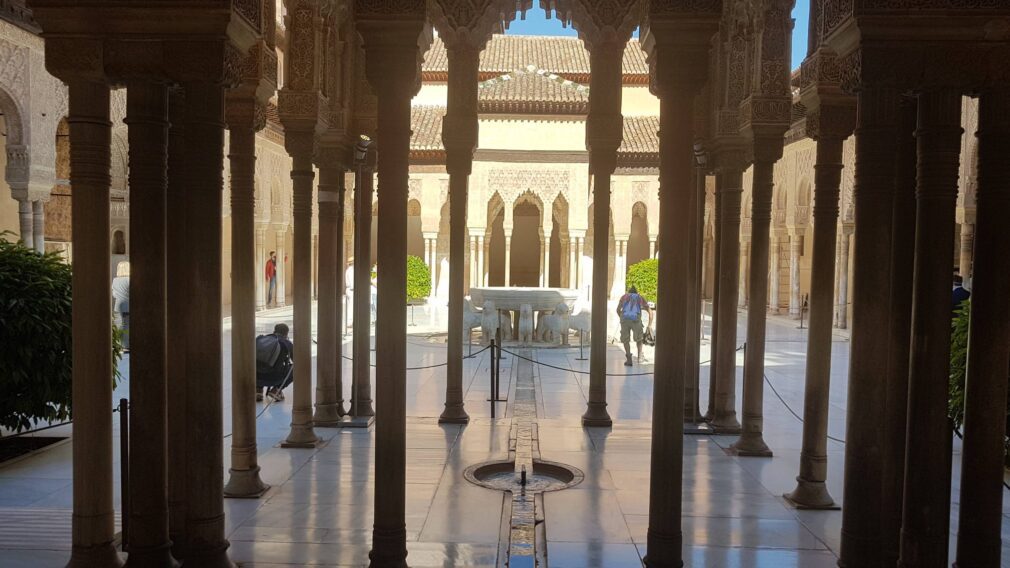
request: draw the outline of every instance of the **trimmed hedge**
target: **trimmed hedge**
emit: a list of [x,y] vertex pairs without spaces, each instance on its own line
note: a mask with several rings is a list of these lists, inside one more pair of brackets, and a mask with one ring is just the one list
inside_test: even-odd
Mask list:
[[426,264],[420,257],[409,255],[407,258],[407,301],[414,301],[426,298],[430,295],[432,285],[429,267]]
[[[39,254],[17,242],[7,240],[11,233],[0,234],[0,393],[0,426],[18,432],[29,429],[40,421],[54,423],[70,420],[72,407],[72,281],[71,268],[59,253]],[[118,363],[122,351],[119,331],[113,327],[113,384],[118,377]]]
[[644,297],[647,301],[655,303],[657,299],[658,273],[658,259],[647,259],[634,264],[629,267],[626,278],[626,289],[635,286],[639,294]]

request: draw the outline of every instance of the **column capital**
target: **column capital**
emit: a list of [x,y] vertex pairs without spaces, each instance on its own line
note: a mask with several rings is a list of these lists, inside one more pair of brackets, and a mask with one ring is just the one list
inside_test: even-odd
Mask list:
[[316,137],[314,130],[296,130],[292,129],[285,132],[285,148],[289,155],[294,159],[311,159],[315,148]]
[[241,128],[259,131],[266,126],[266,105],[252,94],[243,91],[229,90],[226,93],[226,112],[225,121],[229,129],[237,129]]
[[[375,93],[396,94],[405,98],[411,98],[420,88],[420,65],[421,61],[419,47],[430,42],[431,29],[424,24],[423,13],[421,19],[414,19],[408,15],[399,20],[391,20],[361,16],[357,23],[357,29],[363,39],[363,47],[366,53],[366,60],[373,63],[365,65],[365,76]],[[358,0],[358,4],[363,4],[363,0]]]

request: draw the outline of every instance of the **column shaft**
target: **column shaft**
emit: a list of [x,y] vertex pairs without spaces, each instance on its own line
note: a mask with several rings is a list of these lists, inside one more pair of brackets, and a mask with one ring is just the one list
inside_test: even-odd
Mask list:
[[906,460],[916,475],[906,475],[900,559],[899,567],[942,567],[947,565],[949,531],[951,430],[947,417],[951,319],[949,303],[954,234],[961,128],[961,94],[955,89],[927,90],[919,95],[916,136],[918,153],[915,258],[909,385],[908,426],[916,434],[907,438]]
[[27,248],[34,249],[33,212],[33,203],[26,198],[18,198],[19,224],[20,238],[23,245]]
[[845,506],[842,517],[840,567],[851,568],[880,565],[882,557],[881,537],[882,471],[883,431],[880,426],[884,421],[884,383],[878,374],[886,367],[888,352],[890,275],[891,229],[894,189],[897,94],[893,88],[868,86],[858,94],[856,138],[855,211],[859,234],[855,249],[853,329],[851,337],[844,480]]
[[822,137],[817,140],[815,167],[813,249],[812,254],[810,311],[804,396],[804,419],[799,473],[796,488],[785,496],[798,505],[813,508],[829,508],[835,503],[826,488],[827,464],[827,433],[829,410],[832,323],[834,280],[835,252],[843,151],[843,139]]
[[[410,91],[380,90],[378,104],[378,136],[381,146],[378,158],[380,190],[378,194],[379,204],[378,233],[383,236],[383,246],[379,248],[377,261],[378,289],[376,335],[376,414],[374,527],[370,564],[373,568],[405,566],[406,548],[405,508],[406,490],[406,264],[407,236],[405,219],[407,214],[411,97]],[[369,65],[377,65],[376,61],[369,59]]]
[[970,289],[970,283],[973,271],[972,268],[972,260],[975,236],[975,224],[966,220],[961,225],[960,235],[959,258],[959,271],[963,279],[966,286]]
[[544,252],[543,257],[543,263],[542,278],[544,287],[550,287],[550,245],[552,229],[553,228],[547,227],[545,231],[543,249]]
[[756,161],[753,168],[751,255],[749,261],[749,301],[747,319],[747,347],[745,354],[743,381],[743,413],[742,432],[733,447],[740,456],[771,456],[772,452],[763,439],[763,387],[768,287],[768,278],[770,238],[771,204],[774,185],[774,162]]
[[751,254],[751,237],[742,235],[738,260],[739,266],[738,276],[739,282],[737,290],[738,304],[739,308],[746,308],[748,304],[748,282],[750,258]]
[[[692,170],[694,190],[690,191],[688,207],[692,213],[689,219],[687,247],[691,258],[685,277],[688,281],[686,334],[685,393],[684,420],[692,423],[701,421],[699,382],[700,345],[701,291],[701,264],[702,220],[704,208],[705,173],[703,169],[696,167]],[[650,238],[650,255],[654,250],[655,240]]]
[[112,417],[109,406],[112,399],[112,344],[110,254],[109,238],[110,222],[109,196],[111,159],[110,154],[111,133],[109,89],[105,84],[76,81],[70,83],[68,121],[71,138],[71,179],[76,198],[71,201],[73,218],[89,220],[73,224],[73,299],[72,306],[74,422],[76,434],[73,438],[73,502],[71,567],[117,567],[122,564],[114,545]]
[[1003,438],[1007,393],[1006,368],[1010,353],[1010,301],[1005,292],[1010,286],[1005,255],[1010,248],[1010,233],[1005,224],[1010,216],[1010,163],[1005,159],[1010,151],[1010,93],[1004,90],[981,94],[980,113],[977,212],[977,242],[975,254],[975,273],[979,276],[973,288],[966,384],[966,400],[957,553],[957,567],[999,566],[1001,551],[1001,534],[1003,487]]
[[713,270],[712,274],[713,282],[712,307],[709,354],[709,384],[708,403],[705,418],[710,422],[714,420],[716,415],[717,384],[718,354],[719,331],[718,308],[722,276],[721,268],[722,220],[726,213],[723,204],[724,183],[722,174],[717,171],[716,176],[714,223],[714,240],[711,245],[713,257]]
[[850,259],[850,247],[851,233],[843,227],[840,237],[839,246],[838,272],[837,311],[837,327],[845,330],[848,326],[849,294],[848,290]]
[[129,555],[128,566],[173,566],[168,525],[167,463],[166,301],[166,236],[168,113],[168,88],[162,83],[138,81],[128,84],[126,120],[130,145],[129,182],[132,191],[130,222],[131,248],[131,313],[134,317],[131,332],[130,376],[138,378],[131,385],[130,459],[131,463]]
[[611,315],[608,306],[608,260],[611,191],[610,187],[611,173],[598,171],[595,173],[594,194],[594,204],[593,267],[591,295],[590,380],[588,407],[582,418],[583,426],[611,426],[612,421],[606,409],[606,378],[607,320]]
[[511,229],[506,229],[504,239],[505,247],[505,286],[511,286]]
[[225,495],[231,497],[250,497],[262,495],[268,487],[260,480],[257,453],[255,412],[256,374],[255,331],[255,284],[259,275],[255,263],[255,239],[254,220],[255,198],[255,132],[252,116],[236,120],[229,126],[229,154],[231,181],[231,245],[232,339],[231,352],[232,408],[231,466],[229,479],[224,489]]
[[689,232],[695,211],[691,208],[692,176],[693,96],[689,91],[676,89],[661,96],[660,135],[660,236],[662,243],[659,259],[658,297],[670,299],[657,304],[658,320],[666,331],[657,334],[653,407],[649,500],[648,555],[644,563],[650,567],[683,566],[682,543],[683,419],[687,350],[686,334],[689,320],[688,295],[690,284],[684,276],[693,260]]
[[224,123],[224,90],[219,84],[190,82],[185,85],[185,125],[186,133],[185,160],[187,176],[184,196],[186,203],[186,236],[178,245],[187,251],[190,261],[184,264],[188,295],[185,324],[186,408],[187,415],[186,430],[187,452],[199,458],[186,460],[186,525],[184,566],[230,567],[225,534],[223,499],[222,364],[221,341],[222,328],[221,291],[222,240],[221,231],[222,212]]
[[314,431],[312,417],[312,360],[311,353],[312,337],[312,228],[313,206],[312,200],[314,175],[312,160],[313,144],[313,132],[286,132],[287,143],[292,159],[292,218],[294,226],[293,257],[293,353],[294,373],[291,429],[284,443],[288,447],[314,447],[319,440]]
[[799,319],[802,317],[803,305],[803,299],[801,293],[801,258],[803,246],[803,234],[794,233],[790,235],[789,245],[790,257],[789,275],[790,291],[790,316],[794,319]]
[[914,136],[917,121],[915,99],[903,97],[899,111],[899,126],[896,150],[895,190],[892,221],[891,281],[888,356],[885,380],[885,414],[888,418],[884,425],[882,529],[883,557],[886,566],[895,566],[898,562],[903,508],[908,399],[909,362],[916,220],[916,142]]
[[319,239],[318,252],[319,258],[317,271],[319,291],[317,306],[318,343],[317,348],[316,398],[313,422],[319,426],[335,426],[344,414],[337,385],[337,377],[342,363],[340,359],[341,346],[338,315],[340,300],[338,293],[338,282],[344,275],[339,263],[341,237],[338,232],[338,225],[342,217],[341,206],[343,170],[331,164],[326,164],[319,168],[318,200],[319,204]]
[[[185,266],[192,260],[185,248],[187,207],[185,191],[188,175],[185,166],[185,137],[184,133],[185,111],[184,90],[175,87],[169,94],[169,117],[170,125],[168,143],[167,221],[166,238],[167,281],[166,302],[168,306],[185,306],[190,289]],[[187,386],[185,361],[187,349],[187,341],[167,341],[167,417],[169,462],[176,471],[187,472],[188,449],[186,436],[187,424],[186,404]],[[186,491],[186,475],[169,475],[168,480],[169,534],[173,544],[173,554],[178,560],[185,557]],[[166,315],[166,329],[168,338],[184,338],[186,334],[186,309],[168,309]]]
[[355,188],[354,233],[354,277],[352,337],[353,367],[351,414],[356,417],[367,417],[375,415],[372,404],[371,383],[370,351],[371,347],[371,266],[370,261],[373,188],[374,178],[372,169],[367,165],[360,165],[357,172]]
[[45,227],[44,204],[43,200],[37,200],[32,203],[33,216],[32,229],[33,238],[32,243],[35,251],[41,253],[45,253]]
[[740,218],[742,187],[742,170],[735,164],[722,170],[722,217],[719,221],[721,228],[718,246],[719,250],[718,273],[719,288],[715,307],[717,327],[712,333],[717,334],[713,349],[713,357],[715,380],[715,411],[711,424],[716,431],[722,433],[740,433],[740,425],[736,416],[736,397],[735,390],[736,370],[737,308],[740,264]]

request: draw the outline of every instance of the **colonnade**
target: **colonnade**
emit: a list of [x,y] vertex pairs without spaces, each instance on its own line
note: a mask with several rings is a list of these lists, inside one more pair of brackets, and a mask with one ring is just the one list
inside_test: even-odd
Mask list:
[[[164,8],[80,7],[68,0],[38,0],[35,16],[46,33],[49,70],[69,84],[74,258],[74,453],[74,500],[73,566],[118,566],[113,530],[111,381],[112,355],[109,287],[110,85],[128,85],[133,300],[131,371],[134,430],[130,563],[229,567],[222,495],[255,496],[267,489],[258,474],[254,408],[255,231],[252,218],[253,139],[265,99],[276,89],[271,0],[229,22],[213,7]],[[787,498],[804,507],[830,507],[834,501],[825,489],[831,310],[845,324],[849,234],[836,244],[842,141],[857,136],[853,305],[841,566],[942,567],[947,559],[950,479],[950,436],[945,415],[950,331],[949,280],[953,259],[961,95],[980,94],[978,204],[974,238],[972,319],[969,350],[958,559],[963,567],[996,565],[1000,554],[1003,432],[1010,342],[1010,272],[1002,255],[1010,245],[1010,85],[1002,74],[939,76],[901,52],[838,39],[859,26],[858,12],[844,31],[816,29],[801,93],[817,143],[810,331],[803,445],[797,488]],[[656,347],[647,566],[682,565],[683,422],[699,418],[697,376],[704,176],[716,173],[716,272],[709,418],[716,432],[740,434],[733,448],[740,456],[771,456],[763,437],[764,334],[772,243],[771,206],[774,166],[780,156],[792,105],[787,64],[791,1],[747,3],[687,10],[658,0],[601,12],[578,0],[552,0],[548,8],[572,16],[587,42],[592,70],[586,141],[594,184],[593,251],[608,250],[611,185],[622,135],[621,59],[631,33],[647,15],[642,34],[661,107],[659,297]],[[371,566],[402,567],[406,560],[406,274],[410,107],[431,18],[448,47],[448,107],[443,126],[450,213],[449,338],[461,338],[466,248],[470,247],[471,282],[483,280],[484,242],[466,231],[466,198],[477,136],[477,59],[490,31],[516,6],[506,1],[475,14],[451,2],[415,3],[356,2],[354,13],[325,10],[314,0],[288,0],[288,83],[280,90],[280,115],[293,164],[295,381],[288,447],[315,447],[318,428],[344,425],[339,334],[344,194],[348,171],[355,174],[355,259],[369,257],[373,172],[378,172],[379,232],[374,410],[371,398],[369,272],[356,270],[351,417],[375,417],[375,490]],[[232,470],[226,486],[222,474],[221,230],[223,143],[229,128],[233,224]],[[591,277],[593,310],[589,392],[583,426],[610,427],[606,382],[607,262],[596,262],[590,276],[571,266],[578,286]],[[445,406],[440,422],[467,423],[462,387],[462,341],[448,341]],[[313,183],[317,170],[320,233],[317,387],[311,389]],[[934,54],[948,70],[971,57],[1005,72],[1007,40]],[[754,165],[750,242],[741,286],[739,257],[743,171]],[[748,310],[741,421],[736,406],[737,304],[745,288]],[[74,26],[86,10],[100,9],[109,29],[82,36]],[[120,49],[139,39],[117,33],[140,17],[152,31],[136,49]],[[857,69],[833,50],[854,46],[862,60]],[[375,100],[356,109],[352,86]],[[743,12],[761,27],[728,25]],[[909,70],[897,75],[880,72],[906,62]],[[355,65],[364,65],[364,82],[353,83]],[[840,256],[837,298],[831,266]],[[570,244],[580,256],[584,237],[575,234]],[[618,267],[627,241],[617,238]],[[183,474],[168,478],[168,463]],[[551,265],[548,247],[539,262]]]

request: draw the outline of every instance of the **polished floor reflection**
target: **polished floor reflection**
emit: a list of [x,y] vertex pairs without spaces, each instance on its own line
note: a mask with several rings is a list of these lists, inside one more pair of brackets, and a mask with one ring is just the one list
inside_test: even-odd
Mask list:
[[[685,441],[684,528],[686,565],[693,568],[835,567],[841,517],[840,511],[798,511],[787,506],[780,494],[792,490],[799,460],[801,424],[785,407],[801,412],[806,333],[793,320],[769,318],[767,376],[783,400],[765,391],[765,439],[776,454],[774,458],[737,458],[724,452],[734,437],[688,436]],[[588,376],[534,364],[540,453],[543,459],[570,464],[585,473],[585,480],[576,487],[544,495],[544,510],[549,568],[641,567],[648,521],[649,460],[652,380],[649,376],[612,376],[608,382],[609,409],[616,425],[611,429],[583,429],[580,424],[588,389]],[[257,422],[262,478],[274,487],[260,500],[229,499],[225,501],[232,559],[246,566],[366,566],[371,537],[374,434],[368,431],[316,429],[328,443],[319,449],[284,449],[277,446],[289,431],[290,400],[265,408]],[[490,417],[489,359],[485,353],[466,361],[465,403],[472,420],[466,427],[437,424],[445,390],[442,368],[408,372],[407,502],[408,562],[413,567],[498,567],[504,494],[467,483],[462,472],[475,463],[507,458],[511,413],[508,404],[499,404],[496,420]],[[0,567],[62,567],[70,556],[71,448],[66,444],[0,469]],[[407,365],[414,368],[444,362],[443,314],[418,308],[410,333]],[[829,435],[843,440],[848,344],[845,335],[835,334]],[[580,361],[578,348],[533,350],[533,359],[559,367],[588,371],[588,361]],[[832,495],[842,503],[842,443],[830,441],[828,486]],[[611,345],[609,372],[618,375],[649,370],[648,364],[625,369],[619,347]],[[513,356],[502,361],[502,391],[514,389],[517,366]],[[290,321],[290,309],[262,313],[257,324],[265,330],[278,321]],[[702,371],[702,406],[707,392],[707,364]],[[959,483],[959,457],[954,457],[954,483]],[[128,394],[128,380],[117,390],[116,397]],[[350,378],[350,362],[345,360],[345,377]],[[1010,535],[1010,517],[1005,517],[1005,531]],[[231,421],[225,409],[226,434]],[[1010,561],[1005,544],[1004,567]],[[702,360],[709,358],[704,341]],[[226,349],[225,372],[231,359]]]

